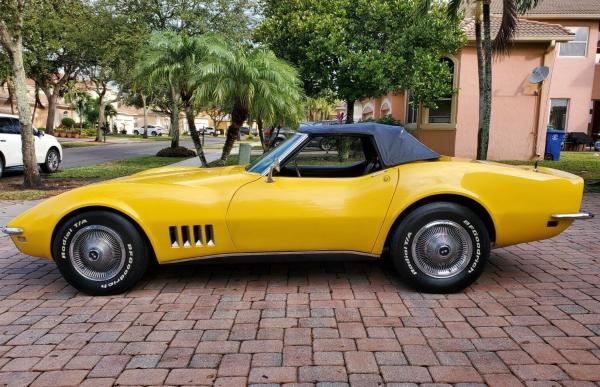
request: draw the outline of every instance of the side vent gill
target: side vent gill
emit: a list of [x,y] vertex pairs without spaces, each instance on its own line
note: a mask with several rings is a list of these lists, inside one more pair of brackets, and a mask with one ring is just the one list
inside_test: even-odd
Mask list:
[[201,226],[197,225],[194,225],[193,228],[193,236],[194,244],[196,247],[200,247],[203,245],[202,236],[202,231]]
[[182,226],[181,230],[182,236],[182,240],[184,248],[185,247],[190,247],[191,245],[190,238],[189,227],[187,226]]
[[215,238],[213,225],[192,225],[190,231],[190,226],[185,225],[183,226],[169,226],[169,233],[171,248],[178,248],[182,246],[187,248],[192,247],[215,246]]
[[177,227],[173,226],[170,226],[169,229],[169,233],[170,237],[171,247],[176,248],[180,247],[179,246],[178,237]]
[[205,226],[205,230],[207,245],[210,246],[214,246],[215,244],[214,234],[213,227],[212,225],[207,225]]

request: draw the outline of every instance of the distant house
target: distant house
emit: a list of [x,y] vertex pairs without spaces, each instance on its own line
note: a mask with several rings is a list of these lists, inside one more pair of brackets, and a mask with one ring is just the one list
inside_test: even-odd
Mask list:
[[[489,159],[527,159],[543,156],[547,127],[573,132],[584,132],[596,139],[600,132],[600,70],[598,45],[600,13],[600,0],[544,0],[534,9],[519,19],[514,46],[509,56],[495,59],[493,66],[493,112],[490,134]],[[437,109],[428,109],[411,101],[409,90],[361,101],[355,104],[354,120],[380,117],[389,114],[403,123],[415,136],[435,150],[448,155],[474,158],[476,153],[478,122],[478,84],[476,52],[474,45],[474,22],[467,18],[462,26],[468,38],[468,44],[457,55],[444,58],[454,70],[454,84],[458,92],[439,101]],[[551,74],[542,84],[532,84],[527,79],[536,66],[548,66]],[[501,1],[493,0],[492,29],[497,32],[500,21]]]

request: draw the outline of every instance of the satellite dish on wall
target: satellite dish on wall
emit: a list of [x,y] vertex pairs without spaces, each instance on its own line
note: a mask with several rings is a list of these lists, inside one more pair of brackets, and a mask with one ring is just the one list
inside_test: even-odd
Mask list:
[[545,66],[538,66],[533,69],[532,72],[528,78],[529,83],[537,84],[543,82],[549,76],[550,72],[550,71],[549,67]]

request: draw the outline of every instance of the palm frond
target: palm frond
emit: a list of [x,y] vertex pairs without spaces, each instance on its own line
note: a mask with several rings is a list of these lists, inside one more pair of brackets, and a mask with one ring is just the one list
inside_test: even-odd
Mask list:
[[493,44],[493,48],[494,52],[500,55],[506,55],[509,51],[514,37],[516,33],[518,20],[517,11],[517,6],[514,0],[503,0],[503,8],[501,24]]
[[540,0],[516,0],[517,4],[517,11],[519,14],[523,14],[537,6]]

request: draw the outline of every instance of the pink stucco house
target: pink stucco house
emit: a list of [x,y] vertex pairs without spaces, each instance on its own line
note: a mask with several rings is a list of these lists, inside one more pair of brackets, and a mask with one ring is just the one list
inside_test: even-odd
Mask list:
[[[600,71],[599,54],[600,0],[542,0],[536,8],[520,18],[514,46],[509,56],[496,59],[493,65],[493,109],[488,158],[493,159],[529,159],[543,156],[545,144],[546,130],[548,126],[569,132],[584,132],[596,139],[600,129]],[[476,152],[478,116],[478,87],[477,64],[472,20],[465,20],[462,25],[470,42],[457,55],[446,58],[454,69],[454,84],[459,92],[441,101],[438,109],[431,110],[410,102],[410,91],[401,91],[381,97],[356,102],[354,120],[381,117],[388,114],[401,121],[423,142],[443,154],[473,158]],[[547,66],[550,70],[550,76],[540,84],[529,83],[528,77],[536,66]],[[501,1],[494,0],[492,9],[497,14],[501,9]],[[500,17],[492,16],[492,27],[497,29]]]

